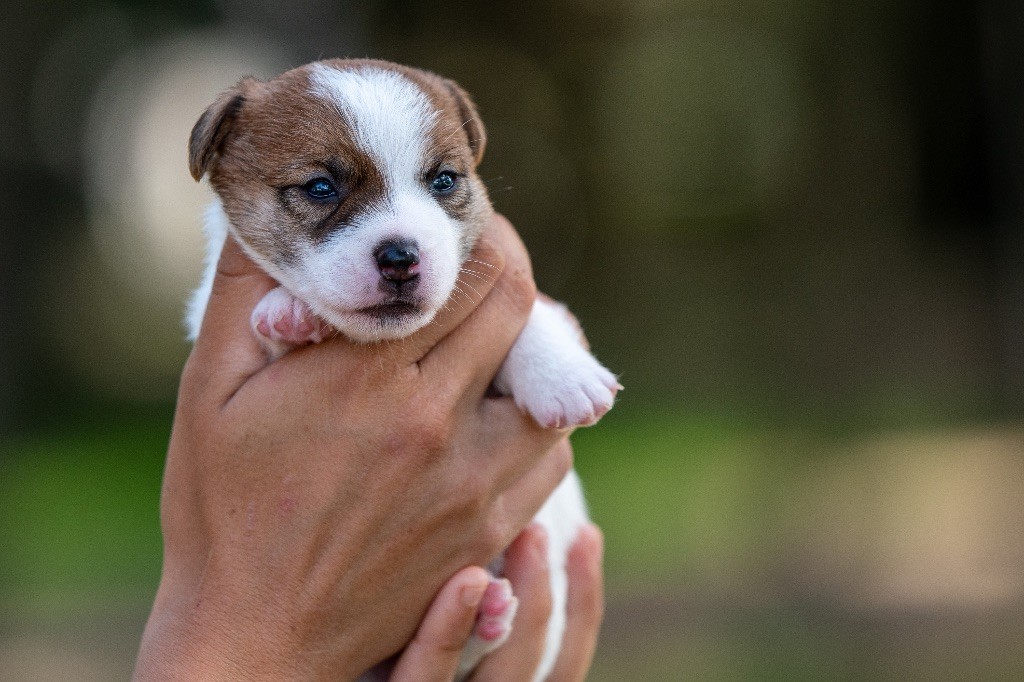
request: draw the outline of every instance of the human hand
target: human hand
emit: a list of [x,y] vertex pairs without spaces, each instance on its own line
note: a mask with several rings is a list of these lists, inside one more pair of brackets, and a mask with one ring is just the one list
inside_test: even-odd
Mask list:
[[270,365],[249,326],[250,311],[276,283],[255,266],[231,239],[225,246],[202,328],[183,374],[164,480],[161,514],[165,548],[162,578],[140,651],[135,678],[351,678],[401,648],[411,638],[438,587],[465,566],[485,565],[519,533],[571,467],[571,452],[563,434],[539,428],[507,398],[489,397],[487,387],[529,315],[535,294],[526,251],[506,220],[495,216],[473,254],[463,292],[431,324],[403,341],[363,346],[338,338],[296,350]]
[[[510,638],[495,652],[484,659],[470,678],[481,682],[519,681],[531,679],[541,659],[552,602],[546,547],[546,535],[542,527],[531,524],[506,551],[504,575],[511,581],[519,603]],[[471,633],[477,614],[477,606],[461,601],[460,596],[474,589],[473,594],[482,595],[488,583],[488,573],[477,567],[471,567],[457,573],[438,594],[413,639],[396,663],[390,682],[448,682],[456,671],[462,649]],[[602,535],[595,525],[583,527],[569,554],[567,567],[569,584],[566,628],[557,660],[548,680],[552,682],[574,682],[583,680],[591,663],[603,614]]]

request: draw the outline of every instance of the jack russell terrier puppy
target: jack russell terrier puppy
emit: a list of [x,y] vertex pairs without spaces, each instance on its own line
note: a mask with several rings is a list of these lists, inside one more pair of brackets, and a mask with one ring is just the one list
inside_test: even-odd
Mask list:
[[[280,284],[259,302],[250,316],[253,330],[272,360],[300,345],[319,342],[336,330],[358,343],[400,339],[428,324],[455,289],[459,273],[493,209],[476,170],[485,150],[485,132],[472,101],[456,83],[424,71],[376,60],[327,60],[299,67],[265,83],[248,77],[220,96],[196,122],[189,143],[189,168],[196,181],[206,175],[218,197],[207,215],[209,256],[203,281],[190,304],[187,321],[192,339],[198,334],[221,248],[229,233],[253,260]],[[620,384],[583,346],[578,329],[559,305],[539,300],[493,383],[545,428],[568,428],[593,424],[611,407]],[[548,531],[553,603],[544,656],[534,678],[543,679],[554,664],[565,626],[566,554],[587,514],[578,479],[571,471],[535,517]],[[461,657],[459,677],[467,676],[482,657],[507,640],[517,603],[507,580],[494,580],[485,597],[475,630]]]

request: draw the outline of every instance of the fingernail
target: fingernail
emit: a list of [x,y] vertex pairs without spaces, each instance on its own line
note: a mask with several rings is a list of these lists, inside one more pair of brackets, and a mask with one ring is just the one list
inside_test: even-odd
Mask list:
[[487,588],[487,584],[478,584],[465,587],[461,590],[461,600],[464,606],[474,609],[478,607],[483,597],[484,593]]

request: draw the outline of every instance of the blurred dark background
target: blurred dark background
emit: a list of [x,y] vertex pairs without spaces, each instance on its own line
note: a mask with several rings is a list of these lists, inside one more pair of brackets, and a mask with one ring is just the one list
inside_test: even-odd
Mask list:
[[218,92],[245,75],[269,76],[322,56],[373,56],[432,69],[458,80],[474,95],[490,134],[483,175],[496,206],[516,223],[532,252],[539,285],[578,313],[598,354],[628,388],[601,426],[576,434],[577,462],[608,543],[608,616],[592,679],[1018,678],[1024,675],[1024,507],[1024,167],[1024,4],[1011,0],[796,3],[538,0],[481,3],[353,2],[9,0],[0,12],[0,635],[0,678],[108,680],[127,677],[159,572],[158,487],[179,370],[188,351],[181,325],[183,301],[198,280],[202,251],[200,214],[210,195],[186,173],[185,140],[193,122]]

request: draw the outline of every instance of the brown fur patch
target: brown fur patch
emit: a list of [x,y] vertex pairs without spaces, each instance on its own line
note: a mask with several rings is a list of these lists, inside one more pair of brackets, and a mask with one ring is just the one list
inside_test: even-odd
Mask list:
[[[263,83],[248,79],[220,97],[197,123],[190,149],[190,168],[194,174],[206,172],[241,240],[270,262],[283,265],[295,260],[302,242],[318,243],[335,231],[347,227],[355,216],[387,200],[388,187],[379,168],[355,143],[341,112],[332,104],[310,93],[310,64]],[[378,69],[398,72],[421,88],[439,113],[426,141],[427,153],[420,181],[428,185],[440,170],[454,171],[458,176],[456,189],[448,196],[434,196],[441,207],[464,227],[462,258],[466,257],[491,212],[490,203],[475,170],[484,150],[485,133],[470,99],[456,84],[432,73],[377,60],[329,60],[323,63],[336,69]],[[302,186],[317,178],[325,178],[338,190],[338,201],[311,202]]]

